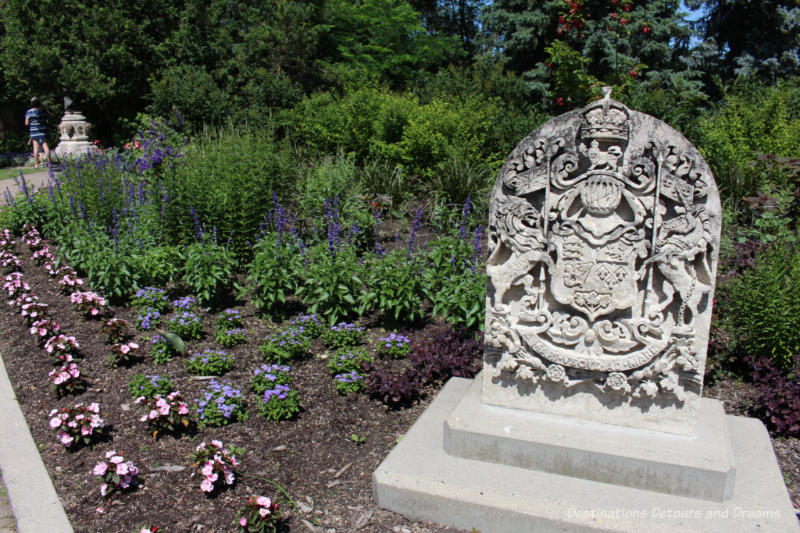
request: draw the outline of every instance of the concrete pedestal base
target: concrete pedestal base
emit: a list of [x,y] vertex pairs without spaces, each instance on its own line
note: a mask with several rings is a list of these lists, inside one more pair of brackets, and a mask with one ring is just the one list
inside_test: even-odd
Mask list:
[[[587,432],[582,442],[564,447],[542,445],[541,440],[556,439],[577,428],[542,424],[540,444],[510,444],[499,436],[502,432],[519,436],[520,423],[530,414],[491,406],[487,412],[474,411],[475,393],[472,380],[452,378],[388,457],[373,474],[373,491],[378,504],[413,519],[422,519],[469,530],[473,527],[483,533],[511,533],[512,532],[791,532],[800,530],[764,425],[754,419],[725,416],[731,456],[729,459],[736,473],[725,468],[727,458],[706,456],[708,463],[676,458],[681,455],[677,447],[661,464],[645,448],[632,447],[622,441],[616,451],[603,439],[614,432],[614,428],[603,428],[611,433],[598,433],[597,446],[593,449],[591,432]],[[679,473],[686,464],[679,484],[659,482],[650,490],[536,470],[540,466],[531,463],[544,457],[569,457],[568,448],[576,448],[577,458],[566,462],[567,472],[591,472],[594,465],[606,471],[606,474],[625,484],[626,479],[641,479],[649,465],[657,469],[649,477]],[[445,432],[449,432],[448,448],[463,455],[506,457],[499,463],[450,455],[445,451]],[[697,487],[721,487],[730,497],[725,502],[701,498],[718,498]],[[499,418],[494,427],[479,431],[476,425],[483,416]],[[534,436],[536,420],[525,421],[530,424],[522,433]],[[607,474],[616,467],[634,475]],[[634,431],[641,438],[641,431],[620,428],[622,433]],[[466,408],[473,409],[472,416],[465,419]],[[664,437],[653,433],[650,437],[656,441]],[[684,489],[695,493],[695,497],[687,496]],[[712,419],[714,407],[707,408]],[[732,477],[732,487],[724,488]],[[523,450],[514,457],[513,450]]]
[[97,152],[97,149],[87,141],[61,141],[56,148],[54,152],[60,158],[80,157],[85,156],[90,153],[93,154]]
[[732,496],[735,473],[729,433],[722,402],[706,398],[698,402],[698,423],[695,437],[632,428],[482,404],[481,380],[476,380],[445,422],[444,447],[447,453],[454,456],[548,472],[556,474],[648,490],[723,502]]

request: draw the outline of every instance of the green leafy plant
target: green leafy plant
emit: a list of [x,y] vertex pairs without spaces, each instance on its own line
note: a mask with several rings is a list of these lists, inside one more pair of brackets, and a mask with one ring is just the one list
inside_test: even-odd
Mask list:
[[175,389],[168,376],[152,375],[145,375],[140,373],[133,376],[129,382],[128,389],[131,395],[135,398],[142,397],[151,398],[157,395],[166,396]]
[[175,391],[163,396],[157,394],[151,397],[138,397],[134,403],[140,406],[144,413],[140,419],[141,422],[146,422],[150,428],[154,438],[158,438],[159,433],[177,434],[186,431],[190,431],[196,424],[187,404],[181,397],[179,392]]
[[363,348],[357,347],[346,347],[340,349],[331,356],[327,363],[327,368],[331,374],[345,374],[355,370],[361,372],[365,364],[372,362],[372,357]]
[[168,326],[170,331],[185,340],[196,340],[200,339],[204,336],[204,332],[202,320],[200,316],[190,311],[179,311],[168,321]]
[[131,255],[131,266],[136,275],[137,282],[140,286],[145,285],[167,286],[177,282],[180,278],[181,267],[184,263],[183,255],[178,247],[168,245],[146,246],[137,254]]
[[420,274],[421,266],[403,250],[398,250],[387,254],[375,257],[371,260],[366,270],[365,279],[366,288],[359,296],[359,313],[363,315],[369,310],[373,309],[379,312],[384,316],[397,323],[413,323],[423,318],[423,308],[422,303],[423,287],[422,278]]
[[249,267],[248,284],[251,302],[263,314],[272,317],[277,317],[283,312],[287,298],[296,292],[298,279],[296,273],[302,270],[303,258],[296,245],[284,243],[278,243],[276,237],[261,239],[254,247],[255,255],[253,261]]
[[410,196],[410,190],[408,180],[401,165],[375,158],[365,161],[362,167],[356,172],[361,184],[367,192],[372,195],[374,201],[384,204],[388,204],[392,209],[396,209],[403,205]]
[[780,245],[760,254],[753,268],[731,279],[729,283],[720,287],[720,316],[724,318],[723,325],[737,340],[739,352],[758,358],[770,358],[778,368],[785,370],[792,368],[792,356],[800,352],[800,340],[796,334],[800,326],[800,257],[792,246]]
[[185,251],[185,264],[183,270],[183,281],[188,287],[191,293],[196,295],[201,305],[219,305],[230,295],[237,286],[234,275],[236,264],[234,256],[230,251],[223,247],[207,240],[189,245]]
[[366,332],[364,328],[354,323],[340,322],[324,331],[321,338],[327,347],[334,349],[356,346],[362,342],[366,336]]
[[245,421],[248,417],[244,398],[239,390],[231,387],[227,381],[218,382],[212,379],[206,388],[202,390],[199,398],[195,399],[195,407],[198,417],[198,426],[201,428],[227,425],[236,422]]
[[263,496],[259,496],[255,498],[250,497],[247,503],[237,511],[237,531],[240,533],[273,533],[278,532],[282,521],[282,513],[277,502],[273,502],[270,498]]
[[135,308],[139,310],[155,309],[163,314],[170,310],[170,302],[165,289],[157,287],[147,286],[136,291],[134,297],[130,300],[130,304]]
[[262,402],[259,406],[259,415],[271,420],[276,421],[285,420],[293,418],[300,412],[301,397],[297,390],[293,389],[287,384],[276,384],[273,388],[264,390]]
[[233,360],[225,351],[209,350],[205,350],[196,354],[186,361],[186,366],[187,370],[190,374],[201,375],[221,375],[229,371],[233,368]]
[[291,327],[285,327],[278,330],[271,334],[266,336],[265,341],[258,348],[263,355],[266,361],[279,364],[283,364],[306,357],[309,353],[311,348],[311,341],[304,331],[299,328]]
[[463,326],[470,330],[482,329],[484,324],[486,284],[486,277],[485,273],[472,274],[466,270],[460,276],[448,279],[442,291],[435,293],[429,293],[429,298],[433,305],[432,314],[437,317],[441,317],[454,326]]
[[289,374],[290,366],[274,364],[268,365],[265,364],[255,369],[249,383],[250,389],[257,394],[262,395],[266,391],[275,388],[275,385],[284,384],[289,384],[293,381]]
[[361,267],[354,250],[349,247],[344,247],[337,252],[333,253],[323,245],[319,245],[308,252],[310,254],[309,263],[302,271],[303,284],[297,288],[297,294],[308,307],[309,311],[321,315],[332,325],[345,318],[356,313],[358,306],[356,300],[363,284],[361,277]]
[[[166,332],[161,332],[165,334],[154,335],[150,340],[151,349],[150,354],[156,364],[163,364],[171,360],[176,354],[181,353],[175,346],[176,342],[170,342],[165,336]],[[179,337],[177,340],[180,341]]]
[[235,328],[226,330],[217,329],[215,333],[215,339],[217,343],[226,348],[230,348],[247,342],[246,330],[242,328]]

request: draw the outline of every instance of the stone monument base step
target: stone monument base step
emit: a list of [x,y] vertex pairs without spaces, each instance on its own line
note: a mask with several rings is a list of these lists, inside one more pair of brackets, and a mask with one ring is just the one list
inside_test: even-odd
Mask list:
[[481,401],[482,380],[479,376],[444,423],[444,449],[450,455],[530,469],[653,491],[723,502],[732,496],[735,473],[728,426],[722,402],[704,397],[699,403],[696,437],[612,425],[556,415],[538,413],[488,405]]
[[651,491],[513,466],[454,456],[444,452],[445,423],[471,390],[473,380],[454,378],[449,381],[400,442],[373,474],[373,493],[379,505],[413,519],[427,520],[454,527],[487,533],[538,532],[568,532],[729,533],[757,531],[796,532],[800,530],[765,428],[757,419],[726,416],[735,476],[731,499],[721,502]]

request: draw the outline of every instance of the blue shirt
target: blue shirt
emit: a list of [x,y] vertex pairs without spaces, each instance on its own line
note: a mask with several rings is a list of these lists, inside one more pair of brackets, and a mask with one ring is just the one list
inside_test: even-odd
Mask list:
[[30,137],[43,136],[47,134],[47,126],[46,122],[47,112],[40,108],[31,108],[26,113],[25,118],[29,121]]

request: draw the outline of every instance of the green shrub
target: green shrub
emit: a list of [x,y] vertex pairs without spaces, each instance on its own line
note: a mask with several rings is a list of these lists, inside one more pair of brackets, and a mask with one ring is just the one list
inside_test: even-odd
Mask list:
[[186,260],[183,271],[183,280],[192,294],[196,295],[201,305],[215,305],[222,304],[231,294],[236,285],[234,270],[236,263],[232,253],[228,249],[207,240],[203,242],[195,243],[186,248],[185,253]]
[[298,248],[290,243],[283,242],[280,246],[275,238],[266,238],[259,241],[254,247],[255,253],[254,258],[248,269],[249,273],[247,280],[250,299],[254,306],[264,315],[275,318],[281,315],[285,309],[284,305],[288,297],[293,296],[298,284],[296,274],[302,267],[302,256]]
[[363,283],[361,279],[362,268],[352,247],[342,247],[337,253],[332,253],[326,244],[322,244],[307,252],[310,256],[309,263],[303,270],[303,283],[297,288],[297,293],[308,307],[309,312],[319,314],[331,325],[356,313],[358,306],[356,299],[360,293]]
[[203,66],[191,65],[181,65],[168,68],[163,71],[159,79],[151,83],[152,96],[153,100],[149,110],[158,116],[172,116],[173,110],[177,109],[189,128],[197,130],[202,129],[204,124],[216,125],[222,123],[231,110],[230,100],[217,85],[212,77]]
[[721,287],[718,299],[721,303],[720,314],[723,319],[723,325],[737,340],[737,348],[742,354],[758,358],[770,357],[780,369],[788,370],[792,365],[792,355],[800,353],[800,288],[800,256],[794,248],[783,245],[777,245],[759,256],[755,267],[734,278],[725,286]]
[[374,257],[367,265],[365,277],[366,288],[359,295],[359,313],[363,315],[372,310],[377,310],[384,317],[396,323],[402,323],[411,324],[421,319],[423,315],[422,303],[423,297],[423,286],[420,274],[421,266],[413,258],[407,257],[406,250],[399,250],[385,255]]
[[273,191],[284,196],[293,186],[293,171],[286,168],[293,162],[282,151],[289,148],[278,145],[274,140],[272,131],[267,128],[258,129],[243,127],[236,129],[229,127],[201,135],[188,147],[180,165],[174,165],[163,177],[164,196],[168,199],[164,206],[164,227],[170,244],[187,243],[199,238],[200,233],[211,234],[216,232],[219,241],[225,244],[241,262],[252,259],[252,245],[257,239],[264,212],[271,203]]
[[[770,154],[789,157],[800,155],[800,137],[796,134],[800,126],[800,107],[797,103],[800,98],[800,88],[786,83],[780,83],[776,86],[767,88],[750,84],[740,87],[728,95],[716,111],[705,116],[700,120],[698,146],[704,157],[711,167],[721,193],[726,201],[738,205],[742,197],[752,195],[769,184],[761,182],[759,169],[752,165],[758,154]],[[786,183],[772,183],[780,187]]]
[[295,204],[300,218],[321,220],[320,211],[325,204],[326,199],[332,199],[337,198],[343,212],[349,210],[349,204],[361,199],[357,196],[360,191],[353,157],[340,151],[336,155],[326,156],[316,155],[303,162],[302,169],[297,178],[297,190],[292,193],[296,199]]
[[[436,96],[422,105],[414,95],[367,87],[348,91],[341,97],[328,93],[316,94],[305,99],[288,115],[293,135],[303,143],[318,151],[333,153],[339,149],[355,156],[357,162],[378,159],[391,170],[401,166],[406,169],[406,175],[420,177],[415,187],[418,191],[421,184],[443,172],[436,166],[453,157],[453,150],[457,150],[461,158],[474,168],[485,166],[491,169],[499,167],[509,149],[500,125],[508,119],[498,99],[472,95]],[[464,201],[457,198],[447,198],[451,201]]]

